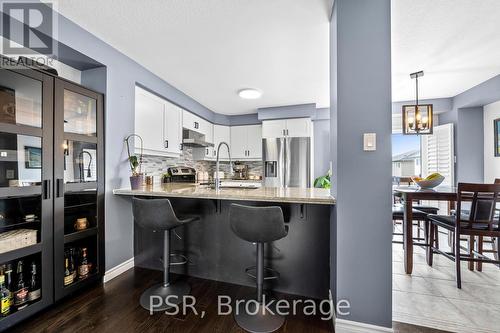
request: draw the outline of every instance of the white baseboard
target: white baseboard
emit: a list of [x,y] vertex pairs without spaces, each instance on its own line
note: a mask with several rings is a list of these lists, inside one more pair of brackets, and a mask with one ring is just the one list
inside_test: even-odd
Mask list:
[[104,284],[108,282],[114,278],[120,275],[129,269],[134,267],[134,258],[130,258],[124,262],[112,268],[105,272],[103,280]]
[[387,333],[392,333],[394,329],[390,328],[384,327],[367,324],[353,321],[345,320],[337,318],[335,322],[335,332],[338,333],[378,333],[382,332]]

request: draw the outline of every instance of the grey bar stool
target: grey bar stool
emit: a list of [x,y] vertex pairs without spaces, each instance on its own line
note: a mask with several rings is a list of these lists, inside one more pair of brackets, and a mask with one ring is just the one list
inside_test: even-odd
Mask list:
[[[133,197],[133,215],[135,220],[141,227],[155,231],[164,231],[163,261],[163,283],[157,284],[144,291],[140,298],[140,303],[143,308],[152,311],[163,311],[169,308],[165,301],[168,296],[178,296],[168,298],[168,302],[172,304],[180,304],[183,300],[183,296],[188,295],[191,289],[189,285],[183,281],[172,283],[169,276],[169,269],[171,265],[178,264],[183,264],[187,262],[171,263],[170,244],[170,234],[173,229],[193,221],[200,220],[198,216],[182,218],[177,217],[172,207],[170,200],[166,199],[144,199]],[[162,298],[161,304],[152,306],[151,296],[158,296]]]
[[274,311],[263,311],[263,280],[275,278],[277,276],[264,277],[264,244],[284,238],[287,234],[287,228],[285,227],[283,213],[281,207],[255,207],[231,204],[229,216],[231,229],[239,238],[252,243],[256,243],[257,254],[256,259],[256,274],[255,274],[257,290],[256,300],[258,309],[249,307],[247,313],[247,308],[244,303],[239,303],[239,307],[234,315],[235,320],[240,327],[247,331],[256,333],[273,332],[280,328],[285,323],[285,318]]

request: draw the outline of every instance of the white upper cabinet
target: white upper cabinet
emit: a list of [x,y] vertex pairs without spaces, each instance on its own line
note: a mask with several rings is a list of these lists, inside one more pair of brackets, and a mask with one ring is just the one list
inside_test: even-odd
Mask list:
[[286,135],[290,137],[310,137],[312,130],[311,132],[312,123],[310,119],[311,118],[297,118],[293,119],[286,119]]
[[199,122],[200,118],[188,111],[184,110],[182,112],[182,127],[188,129],[196,131],[199,131]]
[[286,121],[284,120],[267,120],[262,122],[262,137],[265,138],[272,138],[283,137],[285,134],[286,125]]
[[[142,137],[144,153],[149,154],[163,151],[164,137],[164,104],[160,98],[140,88],[136,87],[135,102],[135,133]],[[140,152],[140,140],[135,139],[136,152]]]
[[[182,137],[181,120],[181,111],[178,107],[171,103],[139,87],[136,87],[135,100],[135,132],[143,138],[143,144],[144,154],[166,156],[176,156],[180,154],[180,145]],[[140,141],[135,139],[135,149],[136,153],[140,153]]]
[[247,138],[245,126],[232,126],[230,129],[230,139],[231,156],[233,160],[240,159],[245,159],[247,154]]
[[231,134],[231,156],[233,160],[237,159],[250,160],[258,160],[262,158],[262,125],[249,125],[247,126],[232,126],[230,130]]
[[[214,125],[214,156],[216,159],[217,155],[217,148],[220,142],[224,142],[228,143],[231,148],[231,138],[230,127],[228,126],[218,125]],[[220,155],[220,159],[228,159],[229,155],[226,147],[221,147]]]
[[263,121],[262,128],[262,138],[274,138],[287,136],[292,137],[310,137],[312,133],[311,129],[313,124],[309,118],[296,118],[292,119],[269,120]]
[[164,148],[168,151],[175,154],[181,154],[182,132],[181,124],[182,110],[178,107],[171,103],[167,102],[165,106],[164,121],[165,139],[164,144]]
[[252,125],[247,127],[247,146],[248,154],[247,158],[254,159],[262,159],[262,125]]
[[195,131],[201,134],[205,135],[205,140],[208,142],[213,143],[213,124],[206,120],[188,111],[183,110],[182,119],[182,127],[191,130]]

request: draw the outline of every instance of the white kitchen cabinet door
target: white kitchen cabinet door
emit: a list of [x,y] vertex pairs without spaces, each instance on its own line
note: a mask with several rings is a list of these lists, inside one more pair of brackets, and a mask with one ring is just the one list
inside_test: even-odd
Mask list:
[[287,119],[286,122],[286,135],[289,137],[310,137],[311,135],[311,120],[308,118],[296,118],[294,119]]
[[164,130],[165,134],[164,143],[164,148],[167,152],[180,155],[181,151],[180,147],[182,142],[182,130],[181,119],[182,113],[181,109],[172,103],[166,102],[165,105]]
[[283,137],[285,134],[286,124],[286,120],[266,120],[262,122],[262,138],[276,138]]
[[[218,125],[214,125],[214,158],[216,158],[217,157],[216,152],[218,146],[220,142],[224,142],[228,143],[231,148],[231,134],[230,127],[228,126]],[[220,155],[220,159],[228,159],[229,155],[225,146],[224,146],[222,147],[221,148]]]
[[183,110],[183,116],[182,114],[183,119],[182,123],[184,128],[200,132],[200,122],[201,118],[190,112],[185,110]]
[[247,131],[247,154],[246,158],[251,159],[262,159],[262,125],[251,125],[249,126],[245,126]]
[[[204,135],[205,137],[205,141],[210,143],[214,143],[213,136],[213,124],[201,118],[199,120],[199,128],[198,132]],[[214,159],[214,148],[212,147],[207,147],[205,150],[205,159],[209,160]]]
[[231,157],[233,160],[242,159],[246,159],[247,149],[247,126],[232,126],[230,129],[230,137]]
[[[143,138],[143,148],[145,154],[154,154],[164,152],[164,103],[162,99],[136,86],[135,101],[135,132]],[[135,140],[135,151],[140,153],[140,140]]]

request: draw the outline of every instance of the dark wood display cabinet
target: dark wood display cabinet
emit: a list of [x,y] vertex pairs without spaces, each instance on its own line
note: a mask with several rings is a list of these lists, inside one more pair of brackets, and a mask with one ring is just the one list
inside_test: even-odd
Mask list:
[[53,75],[35,69],[25,68],[0,68],[0,305],[0,332],[88,284],[102,279],[104,264],[104,181],[103,95]]

